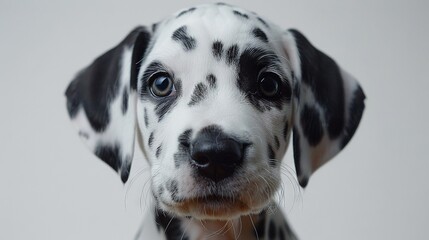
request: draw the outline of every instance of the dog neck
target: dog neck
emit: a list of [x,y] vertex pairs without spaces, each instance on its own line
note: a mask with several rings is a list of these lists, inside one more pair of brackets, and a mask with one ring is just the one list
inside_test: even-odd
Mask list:
[[230,220],[201,220],[190,217],[180,217],[174,216],[159,209],[152,211],[141,228],[135,240],[146,239],[189,240],[201,240],[205,239],[216,240],[239,240],[244,239],[249,240],[256,239],[297,239],[289,227],[280,209],[275,204],[274,207],[263,211],[258,214],[243,215],[239,218]]

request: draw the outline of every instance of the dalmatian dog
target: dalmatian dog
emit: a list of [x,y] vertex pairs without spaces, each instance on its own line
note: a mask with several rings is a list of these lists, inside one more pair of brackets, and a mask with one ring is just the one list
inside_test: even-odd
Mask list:
[[356,131],[363,113],[365,96],[357,81],[328,56],[312,45],[299,30],[284,30],[254,13],[224,3],[214,3],[194,7],[181,11],[149,27],[140,26],[131,31],[118,45],[97,58],[87,67],[78,73],[66,90],[67,107],[70,118],[75,123],[80,137],[93,153],[117,172],[124,183],[128,181],[136,143],[147,160],[151,170],[151,187],[154,204],[135,239],[297,239],[273,198],[281,183],[281,165],[292,134],[295,169],[299,184],[305,188],[311,175],[346,146]]

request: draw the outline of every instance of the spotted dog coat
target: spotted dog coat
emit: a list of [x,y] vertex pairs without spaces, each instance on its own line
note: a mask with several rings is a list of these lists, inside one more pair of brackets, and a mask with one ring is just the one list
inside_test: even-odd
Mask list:
[[124,184],[129,176],[136,138],[151,168],[151,188],[155,203],[153,210],[137,235],[137,239],[145,239],[152,234],[160,239],[295,239],[294,235],[272,199],[280,184],[280,165],[293,131],[293,148],[297,178],[302,188],[307,185],[310,175],[347,145],[358,126],[363,112],[365,95],[355,79],[336,64],[334,60],[317,49],[297,30],[283,30],[254,13],[230,5],[218,3],[198,6],[181,11],[150,27],[137,27],[115,47],[102,55],[80,72],[66,90],[68,112],[82,139],[97,156],[119,173]]

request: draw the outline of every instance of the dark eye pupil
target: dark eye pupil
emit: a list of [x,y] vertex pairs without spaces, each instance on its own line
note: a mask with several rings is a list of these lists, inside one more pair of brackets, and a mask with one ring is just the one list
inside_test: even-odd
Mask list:
[[160,97],[166,96],[170,94],[173,88],[173,84],[171,80],[168,76],[158,76],[154,81],[152,85],[152,93],[157,96]]
[[272,97],[276,95],[279,91],[279,85],[278,81],[274,78],[270,76],[264,76],[260,81],[259,83],[260,91],[262,94],[268,97]]

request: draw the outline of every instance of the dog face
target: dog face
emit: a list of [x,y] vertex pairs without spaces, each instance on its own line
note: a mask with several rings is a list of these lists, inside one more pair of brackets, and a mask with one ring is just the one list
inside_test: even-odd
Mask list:
[[228,219],[247,214],[261,211],[268,203],[279,186],[281,161],[287,149],[291,132],[293,132],[295,166],[300,184],[305,187],[311,174],[343,148],[354,134],[364,110],[364,94],[355,80],[345,72],[330,58],[312,46],[302,34],[295,30],[284,31],[253,13],[224,4],[208,4],[184,10],[152,26],[152,30],[142,27],[136,28],[120,44],[97,59],[73,80],[66,92],[69,115],[78,126],[79,134],[96,155],[120,173],[124,183],[128,178],[134,147],[134,140],[136,131],[139,144],[151,167],[153,194],[159,207],[175,214],[203,219]]

